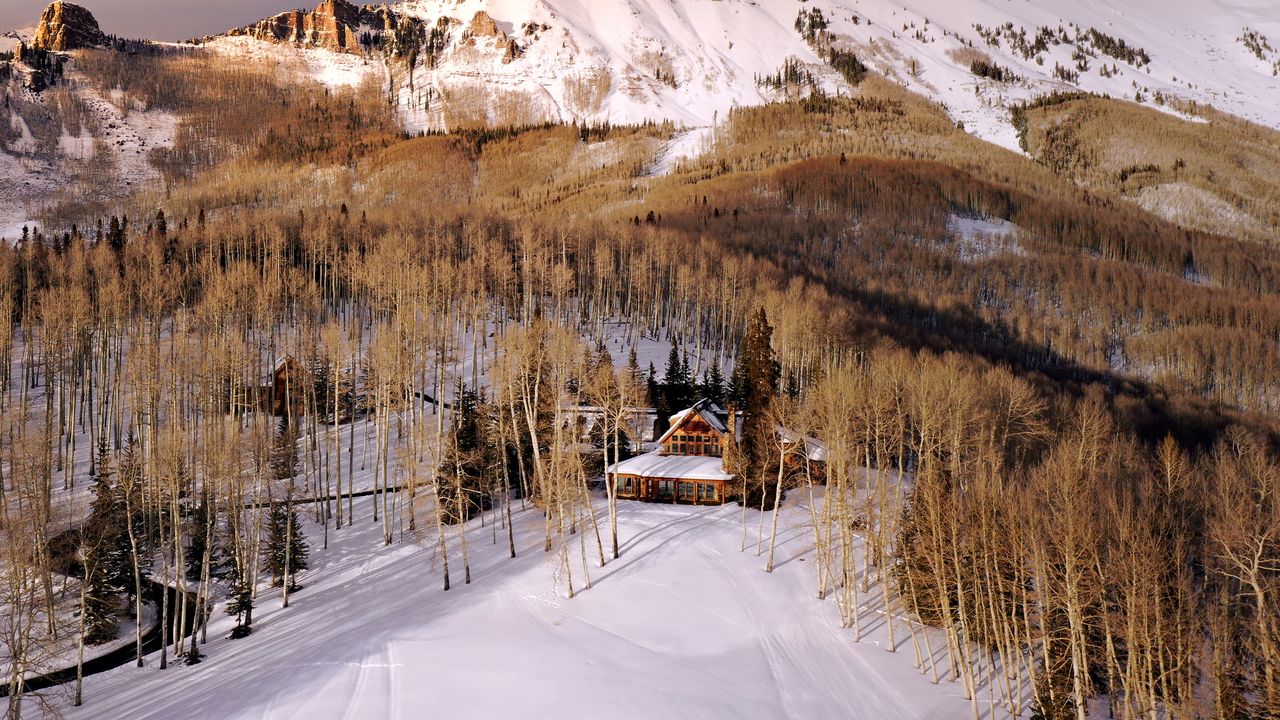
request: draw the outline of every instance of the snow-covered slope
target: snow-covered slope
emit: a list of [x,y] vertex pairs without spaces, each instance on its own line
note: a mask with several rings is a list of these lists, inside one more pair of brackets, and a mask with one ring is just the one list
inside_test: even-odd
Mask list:
[[[410,129],[441,128],[486,115],[490,121],[539,119],[622,123],[664,118],[688,126],[708,126],[736,105],[761,104],[786,93],[758,82],[793,61],[828,93],[851,92],[848,82],[822,59],[824,46],[852,52],[872,69],[945,105],[953,117],[976,135],[1011,148],[1018,147],[1006,106],[1057,90],[1074,88],[1168,106],[1176,99],[1205,103],[1256,122],[1280,128],[1280,17],[1269,0],[1209,0],[1202,2],[1155,0],[1103,3],[1092,0],[904,0],[406,0],[392,8],[447,31],[439,53],[390,72],[400,111]],[[334,69],[308,51],[307,66],[315,77],[331,84],[350,84],[373,72],[385,79],[386,68],[371,62],[355,73],[350,60],[325,51]],[[499,36],[476,35],[469,24],[482,11],[496,22]],[[974,74],[975,58],[1014,76],[999,80]],[[799,14],[818,19],[807,39],[797,27]],[[243,39],[217,39],[212,46],[243,52]],[[511,39],[519,49],[514,58],[508,51]]]
[[31,37],[35,34],[36,29],[35,25],[23,28],[0,32],[0,53],[8,53],[14,51],[19,42],[29,42]]
[[[620,503],[622,558],[597,568],[593,541],[586,550],[595,587],[585,592],[576,536],[571,561],[577,596],[569,600],[557,553],[542,553],[542,518],[535,509],[516,513],[518,558],[508,559],[505,534],[473,522],[469,532],[473,583],[462,584],[457,532],[450,530],[454,589],[443,593],[432,540],[383,547],[379,527],[362,516],[356,527],[330,533],[330,548],[312,550],[313,567],[283,610],[277,593],[264,588],[254,613],[254,633],[246,639],[226,640],[233,621],[220,611],[210,630],[204,663],[159,671],[153,657],[145,668],[124,667],[86,680],[84,706],[59,708],[72,718],[403,718],[838,718],[853,720],[967,717],[971,712],[958,684],[934,684],[914,668],[911,636],[902,621],[896,623],[896,653],[890,653],[878,589],[864,597],[862,640],[841,628],[833,600],[815,601],[810,516],[796,493],[779,529],[778,567],[769,575],[754,548],[756,513],[747,516],[752,545],[740,553],[740,510]],[[306,528],[313,545],[319,538],[318,528]],[[942,655],[941,636],[931,646]]]

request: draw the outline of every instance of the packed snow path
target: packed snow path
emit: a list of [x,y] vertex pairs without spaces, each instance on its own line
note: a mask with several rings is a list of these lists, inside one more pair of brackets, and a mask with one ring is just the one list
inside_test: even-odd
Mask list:
[[[913,668],[910,635],[899,625],[897,654],[886,653],[883,614],[867,610],[861,643],[840,627],[834,604],[815,600],[808,510],[791,506],[781,519],[777,570],[767,575],[753,547],[741,553],[741,510],[620,503],[622,558],[598,568],[593,537],[587,545],[594,587],[568,600],[563,579],[555,586],[559,556],[542,552],[542,516],[534,510],[516,514],[518,558],[508,559],[505,536],[473,521],[469,530],[473,584],[464,585],[457,541],[450,547],[454,589],[444,593],[434,553],[414,544],[381,545],[381,526],[371,522],[365,505],[354,528],[330,533],[330,548],[313,550],[313,568],[282,611],[277,591],[262,590],[255,613],[254,633],[244,640],[225,639],[234,621],[219,610],[201,665],[166,669],[126,667],[86,680],[84,707],[64,709],[68,718],[131,717],[307,718],[519,717],[598,718],[934,718],[970,716],[959,684],[933,685]],[[576,539],[573,544],[575,588],[582,589],[581,560]],[[320,528],[308,527],[308,539],[316,544]],[[754,539],[756,514],[747,518]]]

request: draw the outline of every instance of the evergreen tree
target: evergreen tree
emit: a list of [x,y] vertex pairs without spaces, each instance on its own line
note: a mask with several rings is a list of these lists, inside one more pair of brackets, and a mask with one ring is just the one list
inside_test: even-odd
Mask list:
[[240,569],[239,562],[232,565],[230,581],[229,595],[226,608],[227,615],[235,616],[237,623],[231,634],[231,638],[242,638],[252,633],[253,585]]
[[611,354],[608,350],[606,345],[603,340],[599,340],[596,346],[596,355],[593,369],[606,368],[612,369],[613,365],[613,360]]
[[794,370],[790,370],[786,376],[786,382],[784,391],[787,397],[794,400],[799,398],[801,390],[799,376]]
[[730,405],[737,408],[742,408],[745,404],[745,399],[747,394],[746,367],[739,358],[735,365],[731,374],[727,391],[727,397]]
[[[190,545],[185,554],[187,566],[186,570],[188,579],[199,580],[202,573],[204,556],[206,549],[211,541],[209,523],[209,498],[205,495],[200,502],[192,508],[190,524],[191,524]],[[215,573],[217,568],[225,561],[221,558],[222,548],[219,543],[213,542],[210,559],[211,574]]]
[[725,382],[719,362],[718,357],[713,357],[712,364],[704,376],[700,391],[701,397],[717,405],[723,405],[725,398]]
[[126,532],[126,514],[120,488],[115,479],[105,441],[101,441],[98,448],[94,493],[89,519],[85,526],[82,539],[83,581],[86,585],[84,612],[86,643],[94,646],[115,639],[119,627],[118,616],[120,595],[132,587],[130,546]]
[[298,589],[296,582],[297,573],[308,568],[308,550],[297,513],[294,509],[291,498],[282,503],[271,503],[267,521],[266,566],[273,578],[273,587],[282,585],[287,570],[290,591]]
[[665,412],[666,404],[657,379],[655,367],[650,361],[645,385],[650,402],[654,405],[656,412],[656,431],[660,433],[665,431],[668,426],[668,420],[670,413]]
[[695,401],[695,389],[687,355],[674,345],[669,354],[668,361],[664,376],[662,390],[664,395],[665,409],[665,415],[670,415],[688,407]]
[[123,250],[126,240],[125,235],[126,231],[125,227],[117,217],[113,215],[110,220],[107,236],[107,240],[110,247],[119,255]]
[[451,433],[444,461],[436,479],[438,496],[448,510],[445,516],[450,522],[463,522],[490,506],[483,486],[484,475],[489,464],[490,454],[484,430],[486,413],[477,394],[460,383],[453,409]]
[[772,330],[765,312],[762,307],[752,316],[740,347],[734,374],[737,397],[742,409],[740,453],[749,487],[763,475],[773,445],[772,432],[768,412],[778,392],[780,369],[771,346]]
[[296,573],[307,568],[308,550],[292,500],[293,494],[293,479],[297,473],[297,431],[295,426],[282,419],[270,455],[272,476],[274,480],[287,482],[286,499],[284,503],[272,503],[268,512],[267,524],[266,565],[272,576],[274,586],[282,585],[287,574],[289,580],[289,590],[296,590]]
[[[638,362],[638,358],[635,347],[631,346],[628,354],[627,371],[628,375],[634,384],[636,388],[647,387],[646,378]],[[651,402],[651,399],[646,402]]]

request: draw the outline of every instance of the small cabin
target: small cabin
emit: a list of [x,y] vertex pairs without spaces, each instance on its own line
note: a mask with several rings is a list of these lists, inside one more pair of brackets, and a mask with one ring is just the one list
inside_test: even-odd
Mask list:
[[305,413],[306,405],[305,401],[307,384],[312,383],[312,376],[304,366],[290,354],[277,359],[273,366],[270,386],[264,388],[264,398],[269,403],[270,411],[277,417],[301,416]]

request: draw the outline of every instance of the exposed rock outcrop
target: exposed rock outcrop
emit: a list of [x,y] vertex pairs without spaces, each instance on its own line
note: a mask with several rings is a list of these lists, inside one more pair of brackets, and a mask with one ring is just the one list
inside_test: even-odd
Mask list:
[[472,45],[476,45],[476,38],[493,38],[495,41],[494,45],[503,49],[503,63],[509,63],[521,55],[521,48],[514,38],[509,38],[507,34],[499,28],[496,22],[487,12],[480,10],[474,15],[467,28],[465,35],[469,38],[468,42]]
[[483,10],[479,10],[473,17],[469,26],[470,33],[474,36],[481,37],[496,37],[500,39],[506,39],[506,34],[498,28],[496,22]]
[[396,36],[397,31],[404,33],[404,26],[423,25],[417,18],[402,17],[386,6],[357,6],[344,0],[326,0],[309,13],[298,10],[282,13],[254,24],[229,31],[227,36],[249,36],[268,41],[292,43],[306,47],[321,48],[336,52],[359,53],[362,48],[362,41],[373,42],[378,35]]
[[32,48],[50,51],[66,51],[81,48],[101,46],[107,44],[107,37],[102,31],[92,13],[80,6],[58,0],[52,3],[45,9],[30,44]]

